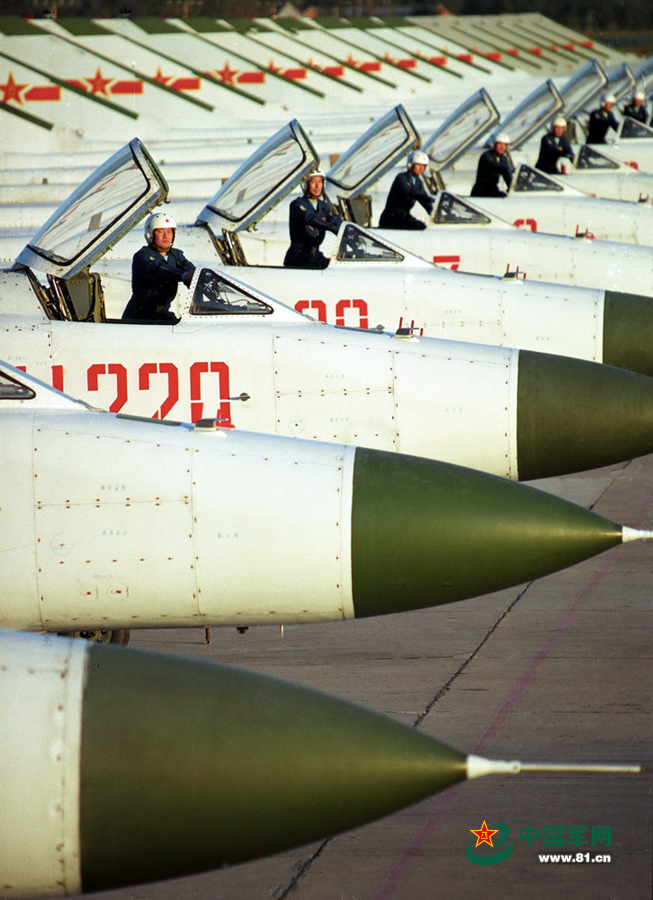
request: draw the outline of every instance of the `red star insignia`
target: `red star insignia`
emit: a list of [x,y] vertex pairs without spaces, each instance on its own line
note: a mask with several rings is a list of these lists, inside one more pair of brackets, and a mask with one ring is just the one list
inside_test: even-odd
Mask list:
[[355,68],[359,63],[359,61],[353,58],[353,57],[350,53],[349,55],[345,61],[346,64]]
[[12,72],[9,72],[8,78],[6,83],[0,86],[3,96],[3,102],[7,103],[13,99],[22,105],[22,99],[19,93],[26,88],[28,84],[19,84],[14,81]]
[[216,73],[219,77],[222,83],[225,83],[229,85],[234,85],[234,79],[237,74],[237,70],[231,70],[227,61],[224,65],[221,70],[216,70]]
[[383,55],[383,60],[390,63],[394,63],[397,61],[387,52]]
[[496,834],[499,829],[489,829],[484,819],[482,827],[480,830],[469,830],[477,836],[477,842],[475,846],[477,847],[482,843],[487,843],[493,848],[492,835]]
[[103,94],[104,96],[108,96],[107,85],[114,79],[110,78],[104,78],[101,74],[99,66],[93,78],[85,78],[84,80],[88,82],[92,94]]
[[160,66],[159,66],[153,80],[163,84],[167,84],[171,80],[172,76],[164,76],[161,70]]
[[279,67],[275,66],[272,60],[270,60],[267,67],[268,71],[269,71],[273,73],[280,73],[281,71],[281,67]]

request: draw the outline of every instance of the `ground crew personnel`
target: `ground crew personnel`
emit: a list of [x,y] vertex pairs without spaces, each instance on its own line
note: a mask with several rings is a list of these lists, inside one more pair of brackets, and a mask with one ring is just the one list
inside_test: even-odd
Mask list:
[[176,221],[167,213],[156,213],[149,216],[145,223],[144,230],[146,245],[135,253],[132,260],[132,295],[122,315],[122,320],[134,320],[161,321],[175,324],[181,320],[169,309],[171,304],[175,298],[179,282],[189,287],[196,267],[186,259],[182,251],[172,247],[176,233]]
[[623,113],[624,115],[636,119],[644,124],[648,124],[648,115],[645,102],[646,96],[642,91],[637,91],[632,97],[630,103],[625,106]]
[[566,120],[562,117],[558,117],[553,122],[550,132],[542,137],[539,156],[536,164],[536,168],[548,174],[559,174],[558,162],[566,156],[573,161],[574,155],[571,145],[566,136]]
[[607,143],[605,138],[609,128],[611,128],[616,132],[618,128],[618,121],[612,111],[614,105],[616,101],[614,95],[610,94],[606,94],[602,97],[600,107],[591,112],[589,120],[588,131],[586,142],[588,144],[603,144]]
[[510,142],[509,136],[503,132],[496,135],[492,147],[484,152],[479,159],[477,170],[476,180],[471,192],[471,196],[480,197],[505,197],[507,193],[499,188],[499,179],[503,178],[507,189],[509,190],[514,172],[505,155]]
[[284,258],[284,266],[295,268],[327,268],[329,260],[319,249],[327,231],[337,233],[343,220],[332,209],[329,203],[322,198],[326,175],[322,170],[316,169],[308,173],[304,180],[304,195],[291,201],[289,213],[290,246]]
[[380,216],[379,227],[392,229],[419,230],[426,228],[425,223],[412,216],[410,212],[416,201],[430,214],[434,203],[434,198],[429,194],[423,181],[422,176],[429,162],[427,154],[419,150],[414,150],[407,156],[407,171],[399,173],[394,180],[387,198],[386,206]]

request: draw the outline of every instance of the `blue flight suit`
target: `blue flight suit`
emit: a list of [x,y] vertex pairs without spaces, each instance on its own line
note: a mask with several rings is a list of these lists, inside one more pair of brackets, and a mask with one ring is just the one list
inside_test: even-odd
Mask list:
[[175,314],[170,311],[170,306],[175,298],[179,283],[185,281],[189,285],[196,267],[186,259],[182,251],[173,247],[167,252],[167,258],[148,244],[135,253],[132,260],[132,295],[122,315],[123,320],[135,320],[162,321],[176,324],[179,320]]
[[414,230],[420,230],[426,227],[425,223],[412,216],[410,212],[416,201],[430,214],[432,210],[434,201],[433,197],[427,193],[421,178],[409,171],[398,173],[395,178],[389,192],[385,207],[380,217],[379,228]]
[[536,164],[536,168],[548,174],[556,174],[559,172],[558,163],[561,158],[566,157],[573,161],[574,154],[571,146],[567,138],[564,134],[559,138],[550,133],[542,137],[539,156]]
[[289,211],[289,227],[291,244],[285,255],[283,266],[295,268],[327,268],[329,260],[319,249],[327,230],[336,234],[343,220],[333,212],[328,202],[320,198],[314,203],[305,195],[292,201]]
[[610,127],[616,132],[618,128],[618,121],[611,109],[608,113],[604,108],[600,108],[591,112],[589,120],[588,131],[586,142],[588,144],[603,144],[607,143],[605,139],[607,132]]
[[471,196],[480,197],[505,197],[507,193],[499,189],[499,179],[503,178],[508,189],[512,183],[513,170],[504,154],[498,154],[495,149],[488,149],[481,156],[478,163],[476,180],[471,192]]
[[645,102],[638,107],[634,106],[634,102],[631,102],[625,107],[623,112],[624,116],[628,116],[637,120],[644,124],[648,124],[648,115]]

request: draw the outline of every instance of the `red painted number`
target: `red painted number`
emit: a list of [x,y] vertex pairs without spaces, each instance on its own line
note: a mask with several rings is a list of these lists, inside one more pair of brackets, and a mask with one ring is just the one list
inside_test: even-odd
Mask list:
[[150,388],[150,376],[158,374],[166,375],[168,383],[168,392],[166,398],[159,409],[151,416],[155,419],[161,419],[165,418],[177,402],[179,398],[179,379],[177,367],[171,363],[144,363],[139,370],[139,390],[147,392]]
[[435,264],[449,267],[452,271],[458,271],[460,263],[460,255],[445,255],[437,256],[438,255],[432,257]]
[[303,313],[310,309],[315,310],[317,314],[317,319],[322,322],[327,323],[327,311],[325,302],[321,300],[300,300],[295,305],[295,310]]
[[119,412],[128,400],[127,375],[126,368],[121,364],[94,364],[87,370],[87,386],[89,391],[97,391],[99,387],[99,377],[102,375],[113,375],[116,379],[116,396],[109,408],[109,412]]
[[368,310],[367,303],[362,299],[340,299],[336,305],[335,314],[335,324],[341,326],[345,326],[345,310],[350,308],[358,310],[359,316],[359,323],[353,327],[368,328]]
[[[191,365],[190,375],[191,420],[193,424],[203,417],[204,404],[201,398],[202,391],[201,386],[202,375],[210,373],[218,374],[219,390],[219,396],[229,398],[229,368],[224,362],[197,362]],[[216,418],[221,420],[221,427],[232,428],[230,401],[226,399],[220,402]]]

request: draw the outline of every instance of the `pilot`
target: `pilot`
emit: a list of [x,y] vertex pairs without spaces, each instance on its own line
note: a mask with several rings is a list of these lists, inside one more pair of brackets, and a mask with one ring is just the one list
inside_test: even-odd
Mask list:
[[614,105],[616,101],[614,95],[610,94],[605,94],[601,99],[600,107],[592,111],[589,118],[588,133],[586,141],[587,144],[603,144],[607,143],[606,136],[608,129],[611,128],[616,132],[618,128],[618,121],[612,111]]
[[559,174],[558,163],[562,158],[567,157],[573,161],[574,153],[565,133],[567,122],[563,117],[559,117],[554,120],[550,131],[542,137],[538,159],[536,163],[536,168],[548,174]]
[[122,320],[135,320],[160,321],[177,324],[180,320],[169,308],[175,298],[179,282],[183,282],[186,286],[190,285],[195,269],[194,265],[186,259],[182,251],[172,246],[174,241],[177,227],[174,219],[166,213],[155,213],[146,219],[144,233],[147,244],[135,253],[132,260],[132,295],[122,315]]
[[328,266],[329,260],[319,249],[327,231],[337,233],[342,221],[323,196],[326,175],[321,169],[314,169],[307,174],[304,180],[304,195],[292,201],[289,212],[289,226],[291,243],[284,258],[284,266],[295,268],[315,268],[322,269]]
[[645,102],[646,98],[645,93],[641,91],[637,91],[633,95],[629,104],[627,104],[623,111],[624,116],[628,116],[646,124],[648,123],[648,115]]
[[484,152],[479,159],[475,183],[471,192],[471,196],[478,197],[505,197],[507,193],[499,188],[499,181],[502,177],[509,190],[513,176],[513,169],[505,155],[508,149],[510,138],[506,133],[500,132],[494,139],[492,147]]
[[399,173],[395,178],[389,192],[385,207],[380,217],[379,228],[414,230],[420,230],[426,228],[426,224],[411,215],[410,211],[417,201],[429,215],[432,211],[434,199],[428,192],[422,178],[429,161],[427,154],[420,150],[414,150],[407,156],[407,171]]

